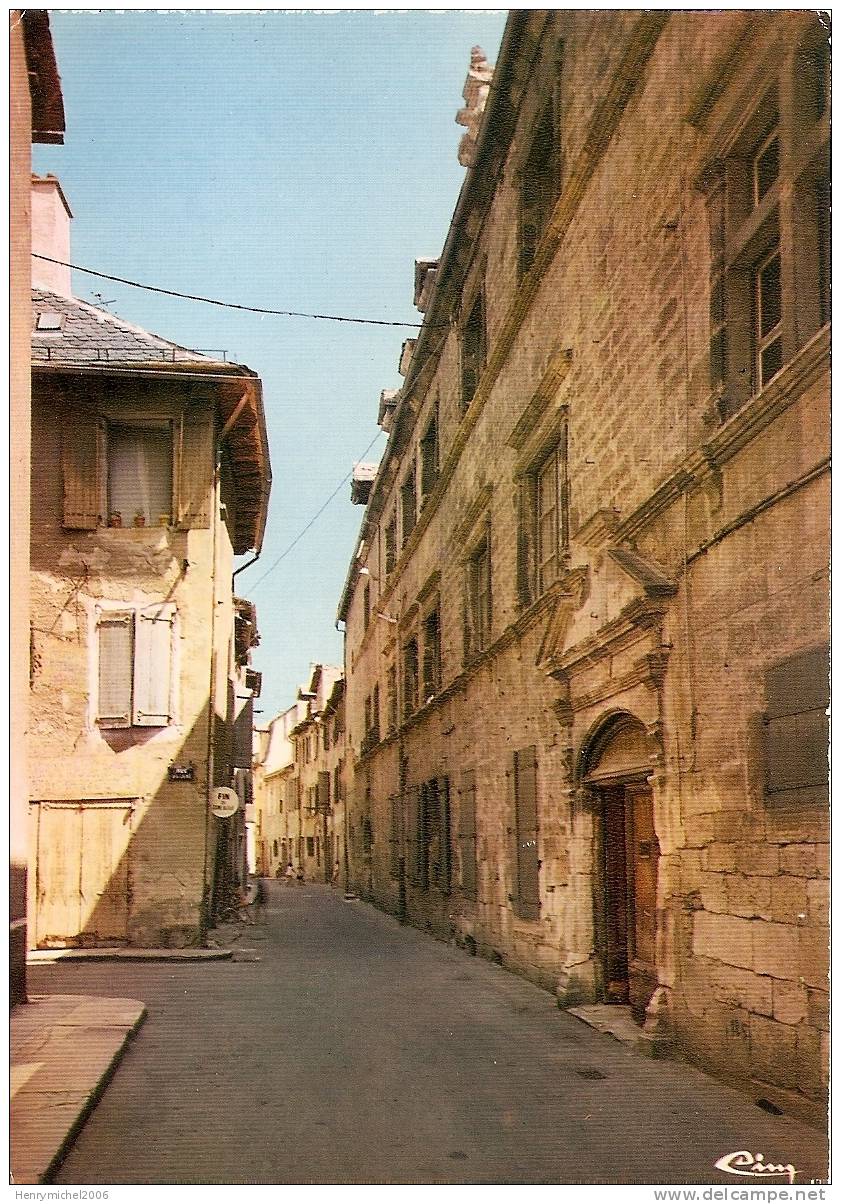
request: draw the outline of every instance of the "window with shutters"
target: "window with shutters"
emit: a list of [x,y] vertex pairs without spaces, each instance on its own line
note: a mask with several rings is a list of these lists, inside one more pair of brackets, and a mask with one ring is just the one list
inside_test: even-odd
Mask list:
[[519,269],[521,277],[529,270],[535,258],[537,249],[560,193],[560,161],[555,97],[551,97],[545,104],[535,127],[530,150],[521,173],[519,215]]
[[486,360],[487,348],[486,324],[484,294],[480,289],[474,300],[471,308],[461,330],[460,350],[461,370],[461,402],[464,409],[468,407],[477,390]]
[[481,540],[472,553],[466,563],[465,642],[465,655],[466,659],[485,649],[490,641],[491,623],[491,567],[490,532],[488,528]]
[[417,843],[416,848],[416,882],[421,889],[427,890],[432,886],[445,894],[450,893],[451,867],[449,782],[447,778],[434,778],[422,784],[418,793]]
[[168,726],[173,720],[173,660],[175,609],[172,604],[164,603],[138,608],[96,608],[96,694],[94,714],[96,724],[103,728]]
[[828,766],[829,724],[827,713],[829,702],[829,653],[828,646],[799,653],[769,668],[766,673],[765,752],[765,795],[768,803],[797,806],[822,805],[828,801]]
[[416,886],[420,885],[421,854],[420,850],[421,820],[421,795],[420,788],[416,786],[405,787],[405,813],[407,829],[406,833],[407,851],[407,875],[409,882]]
[[315,854],[315,844],[314,837],[308,836],[306,839],[306,852],[308,857],[312,858]]
[[387,674],[387,729],[390,734],[396,731],[398,723],[398,712],[397,679],[396,666],[392,664],[388,667]]
[[532,746],[514,753],[513,765],[515,817],[515,891],[512,900],[516,914],[525,919],[538,919],[540,910],[539,881],[537,799],[536,774],[536,748]]
[[460,891],[465,898],[475,900],[477,895],[476,796],[475,771],[469,770],[463,772],[459,791],[458,836],[460,877],[459,882]]
[[393,572],[396,564],[397,548],[397,531],[396,516],[392,516],[385,529],[385,573],[387,575]]
[[424,704],[430,701],[441,690],[441,634],[439,609],[435,608],[427,615],[422,624],[423,646],[423,661],[422,700]]
[[415,469],[413,464],[406,476],[400,491],[401,495],[401,546],[405,544],[414,529],[417,519],[417,502]]
[[438,418],[438,407],[436,402],[433,413],[419,442],[421,477],[421,505],[423,505],[428,497],[432,492],[438,479],[439,465]]
[[534,465],[520,481],[518,545],[518,588],[521,604],[526,605],[544,595],[565,567],[569,544],[569,488],[567,466],[567,435],[565,425],[560,438]]
[[767,92],[705,174],[712,263],[710,287],[710,382],[721,418],[727,418],[770,383],[829,319],[828,288],[829,238],[828,207],[829,172],[828,47],[826,31],[818,20],[786,57],[781,73],[768,81]]
[[175,526],[181,529],[206,528],[210,526],[214,455],[214,419],[209,410],[186,412],[174,419],[131,417],[124,421],[116,417],[112,406],[106,415],[79,408],[70,413],[62,429],[63,527],[75,530],[91,530],[107,525],[116,528]]
[[403,700],[404,714],[406,718],[412,715],[417,708],[418,688],[419,652],[417,638],[413,637],[403,646]]
[[399,878],[400,860],[402,853],[402,803],[400,795],[392,795],[390,799],[389,862],[390,876],[395,879]]
[[321,814],[329,814],[330,810],[330,775],[329,771],[319,771],[317,789],[317,811]]

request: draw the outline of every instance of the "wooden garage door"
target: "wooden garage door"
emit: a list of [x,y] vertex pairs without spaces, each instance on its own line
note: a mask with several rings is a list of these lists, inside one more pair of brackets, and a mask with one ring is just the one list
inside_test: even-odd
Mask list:
[[100,945],[124,941],[127,937],[129,897],[128,849],[132,827],[132,802],[127,800],[99,800],[95,801],[42,801],[32,805],[34,884],[33,906],[36,944],[40,947],[68,945]]

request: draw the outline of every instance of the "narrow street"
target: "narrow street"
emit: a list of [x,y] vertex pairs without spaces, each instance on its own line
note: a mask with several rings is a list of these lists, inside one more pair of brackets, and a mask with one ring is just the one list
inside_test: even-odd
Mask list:
[[32,992],[86,993],[143,999],[149,1016],[55,1180],[67,1184],[206,1183],[721,1183],[740,1184],[712,1166],[723,1154],[746,1149],[797,1167],[797,1185],[825,1177],[823,1135],[792,1120],[768,1115],[744,1097],[681,1063],[648,1061],[558,1010],[553,997],[488,962],[447,946],[325,886],[269,883],[265,916],[237,940],[238,960],[211,963],[59,964],[30,969]]

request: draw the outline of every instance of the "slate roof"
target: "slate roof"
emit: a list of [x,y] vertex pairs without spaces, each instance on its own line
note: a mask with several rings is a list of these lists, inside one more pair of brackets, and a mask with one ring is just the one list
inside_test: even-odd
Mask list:
[[[100,367],[107,365],[198,364],[205,367],[218,361],[162,338],[77,298],[70,298],[40,289],[32,289],[32,304],[34,317],[32,336],[32,363],[49,363],[79,366],[88,364]],[[63,319],[60,331],[41,331],[37,329],[37,316],[43,313],[59,314]]]

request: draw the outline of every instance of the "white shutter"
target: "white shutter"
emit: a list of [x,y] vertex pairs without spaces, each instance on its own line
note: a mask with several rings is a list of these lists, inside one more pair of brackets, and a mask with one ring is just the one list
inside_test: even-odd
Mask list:
[[175,609],[171,602],[146,607],[137,611],[134,666],[134,704],[133,723],[138,726],[166,726],[172,718],[172,638]]
[[98,619],[98,691],[97,722],[104,727],[130,727],[132,716],[133,617],[132,612],[100,612]]

